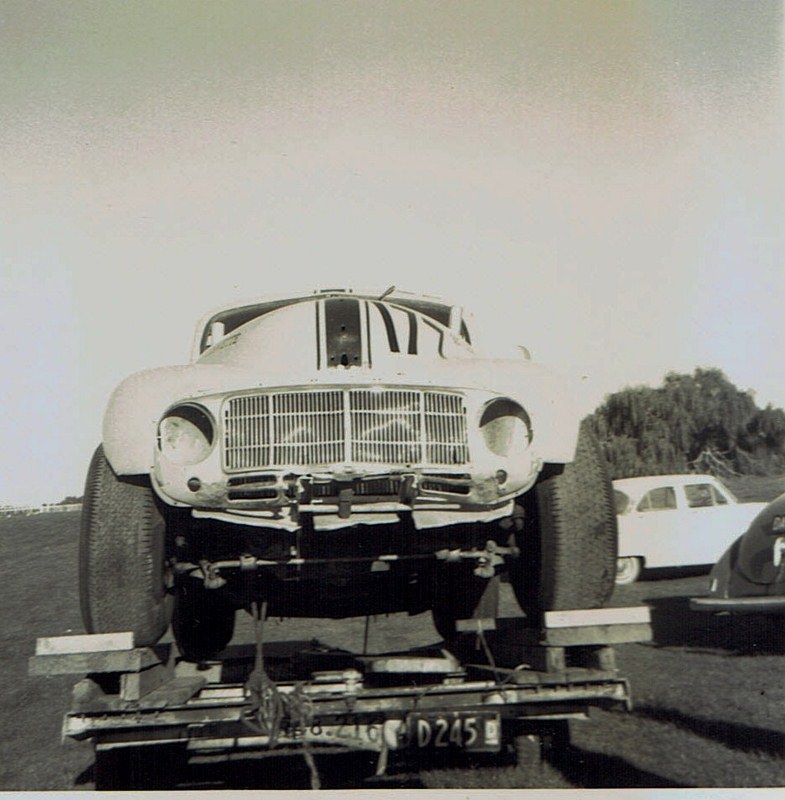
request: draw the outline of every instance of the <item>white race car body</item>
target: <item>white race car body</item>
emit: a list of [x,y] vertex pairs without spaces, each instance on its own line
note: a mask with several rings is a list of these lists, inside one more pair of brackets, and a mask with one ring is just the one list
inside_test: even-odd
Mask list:
[[194,359],[191,365],[159,368],[132,375],[115,390],[105,415],[103,441],[107,459],[118,476],[150,475],[155,492],[166,504],[192,508],[195,516],[276,528],[297,529],[301,513],[311,514],[317,527],[332,528],[359,523],[389,523],[406,511],[419,529],[509,516],[513,500],[533,486],[544,464],[565,464],[574,458],[579,422],[568,386],[552,373],[522,357],[515,359],[483,358],[469,343],[469,334],[458,310],[435,301],[402,294],[373,297],[336,291],[218,311],[197,330]]

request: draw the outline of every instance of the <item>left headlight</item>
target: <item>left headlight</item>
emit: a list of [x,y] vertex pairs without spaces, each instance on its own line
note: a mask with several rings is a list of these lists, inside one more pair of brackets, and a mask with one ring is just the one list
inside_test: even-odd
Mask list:
[[506,398],[500,398],[490,402],[485,406],[480,421],[480,429],[487,447],[494,454],[505,457],[517,450],[522,451],[531,443],[532,433],[531,424],[528,414],[518,403]]
[[184,404],[175,407],[166,412],[158,425],[158,446],[163,456],[173,463],[181,465],[195,464],[204,460],[211,451],[214,440],[214,426],[211,418],[207,412],[198,405]]

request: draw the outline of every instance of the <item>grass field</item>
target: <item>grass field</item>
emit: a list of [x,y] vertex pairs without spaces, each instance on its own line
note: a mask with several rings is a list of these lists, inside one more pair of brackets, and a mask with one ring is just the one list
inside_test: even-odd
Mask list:
[[[373,778],[373,759],[365,755],[335,756],[318,760],[323,788],[433,788],[710,787],[785,786],[785,682],[781,679],[785,663],[769,620],[693,615],[687,605],[689,596],[704,592],[705,576],[643,581],[616,591],[613,605],[650,604],[655,638],[651,643],[622,645],[617,650],[619,667],[632,684],[635,707],[633,713],[593,711],[589,720],[571,722],[572,744],[565,761],[534,771],[516,765],[509,756],[444,759],[423,764],[394,753],[386,778]],[[28,677],[26,667],[37,637],[82,632],[76,585],[76,551],[78,514],[55,514],[0,520],[0,552],[5,566],[2,593],[4,646],[0,652],[4,689],[0,697],[0,716],[3,726],[0,791],[71,791],[93,789],[93,753],[89,743],[60,744],[60,727],[75,679]],[[308,788],[308,771],[301,757],[268,762],[249,759],[193,765],[185,772],[183,788]],[[362,644],[364,621],[303,620],[268,623],[267,635],[279,640],[318,638],[328,645],[358,649]],[[381,651],[433,643],[438,640],[427,616],[394,615],[372,621],[369,649]],[[242,620],[235,641],[252,641],[251,626]],[[515,609],[512,599],[503,597],[508,610]]]

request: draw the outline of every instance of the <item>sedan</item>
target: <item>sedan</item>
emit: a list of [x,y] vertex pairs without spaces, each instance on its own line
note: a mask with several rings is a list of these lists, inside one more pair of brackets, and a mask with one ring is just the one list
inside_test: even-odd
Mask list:
[[722,482],[710,475],[680,474],[617,479],[613,482],[618,519],[619,541],[616,584],[631,584],[637,579],[643,569],[709,566],[715,563],[720,554],[747,528],[752,520],[764,507],[764,503],[740,503]]

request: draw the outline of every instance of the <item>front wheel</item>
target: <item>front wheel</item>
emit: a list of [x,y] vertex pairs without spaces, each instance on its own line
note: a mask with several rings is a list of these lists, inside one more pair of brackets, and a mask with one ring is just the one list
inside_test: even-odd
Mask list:
[[87,633],[133,632],[136,647],[155,644],[166,631],[171,617],[172,601],[166,585],[165,556],[166,522],[158,506],[147,476],[121,477],[116,475],[104,454],[103,447],[99,445],[89,467],[84,496],[79,547],[79,587],[81,611]]
[[640,575],[641,569],[641,563],[639,558],[635,557],[622,557],[617,559],[617,564],[615,582],[618,585],[628,585],[634,583]]
[[617,525],[613,492],[605,461],[596,438],[587,423],[582,422],[574,460],[560,468],[548,467],[534,488],[520,499],[525,509],[524,530],[515,536],[521,552],[510,572],[510,581],[522,610],[529,615],[551,610],[601,607],[612,593],[616,571],[617,549]]

